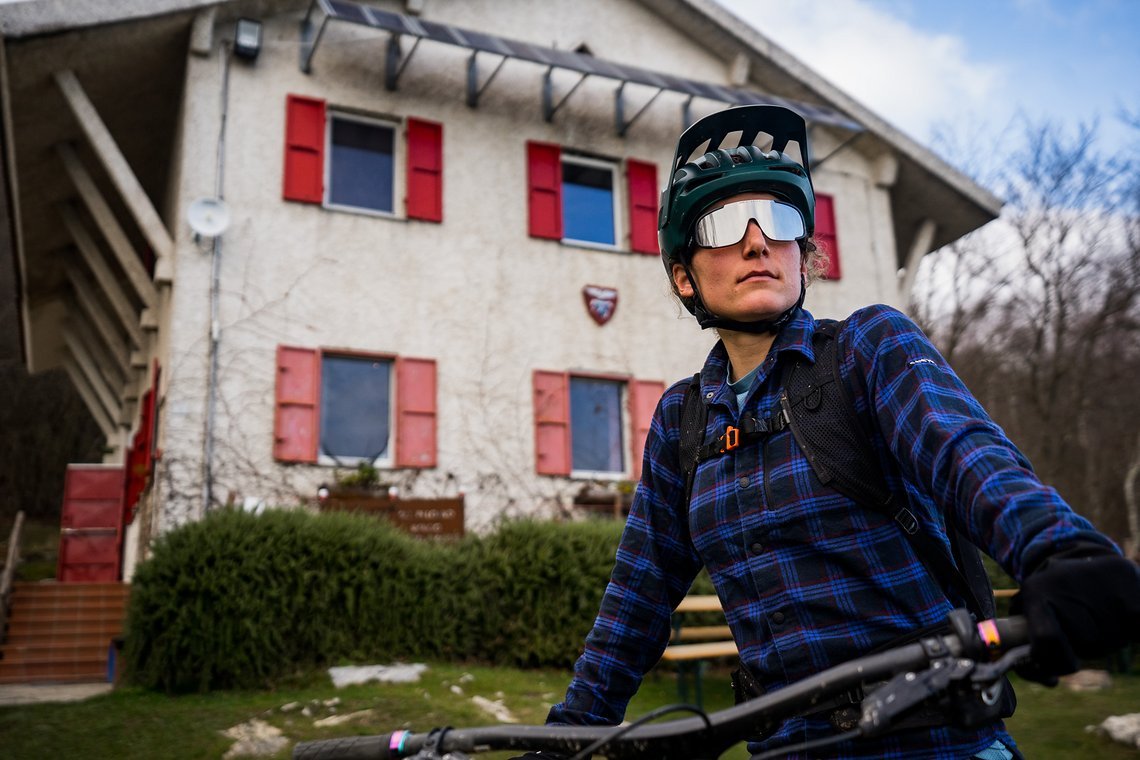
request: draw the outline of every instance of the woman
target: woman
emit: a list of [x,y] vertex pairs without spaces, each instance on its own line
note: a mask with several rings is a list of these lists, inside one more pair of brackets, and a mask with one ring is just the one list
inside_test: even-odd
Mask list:
[[[565,700],[551,709],[547,722],[598,725],[620,723],[629,700],[668,642],[670,614],[703,566],[708,569],[739,649],[743,670],[760,691],[771,692],[814,673],[945,623],[948,611],[966,605],[961,593],[938,582],[895,519],[822,484],[787,428],[701,460],[689,488],[678,452],[685,380],[668,389],[659,403],[646,444],[643,472],[607,589]],[[1077,667],[1075,656],[1097,656],[1140,636],[1140,575],[1109,540],[1035,478],[1028,463],[975,400],[920,330],[898,310],[873,305],[849,316],[835,333],[841,377],[893,497],[930,541],[949,553],[950,533],[958,528],[1023,584],[1017,606],[1029,619],[1034,661],[1030,676],[1046,682]],[[779,398],[789,366],[814,360],[819,323],[801,305],[820,256],[811,238],[815,208],[804,121],[786,108],[749,105],[701,119],[681,136],[658,225],[663,258],[676,294],[703,328],[716,328],[720,337],[700,373],[700,390],[707,407],[706,442],[747,418],[767,419],[780,410]],[[997,718],[979,729],[958,729],[919,720],[882,739],[842,743],[827,750],[835,758],[1012,758],[1017,749]],[[749,747],[756,751],[838,733],[825,711],[788,720]],[[775,138],[769,152],[751,145],[759,132]],[[798,143],[802,162],[785,154],[789,141]],[[692,151],[707,143],[708,152],[690,163]],[[740,134],[740,146],[722,145],[731,134]]]

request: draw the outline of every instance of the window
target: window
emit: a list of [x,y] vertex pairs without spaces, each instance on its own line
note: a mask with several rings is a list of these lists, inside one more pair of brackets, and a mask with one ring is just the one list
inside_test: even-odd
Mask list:
[[624,473],[622,422],[622,392],[624,383],[610,380],[575,377],[570,377],[570,405],[572,454],[571,459],[571,471],[605,473]]
[[840,257],[837,236],[834,208],[834,199],[831,195],[816,194],[815,227],[814,238],[826,257],[825,280],[837,280],[841,278]]
[[436,463],[436,368],[433,360],[327,351],[318,349],[278,346],[277,363],[274,457],[280,461],[331,464],[354,464],[364,461],[395,467],[434,467]]
[[326,354],[321,357],[321,376],[318,451],[319,457],[327,457],[338,463],[364,461],[386,463],[390,461],[390,409],[391,361],[364,357],[330,355]]
[[[397,184],[400,180],[396,155],[399,145],[397,124],[363,116],[330,111],[323,100],[290,94],[287,98],[283,197],[287,200],[323,205],[333,209],[349,209],[387,215],[396,215]],[[405,124],[404,213],[407,218],[441,223],[443,215],[442,201],[443,145],[442,125],[409,117]]]
[[536,469],[540,474],[582,477],[620,477],[630,472],[634,478],[639,477],[645,440],[656,404],[664,391],[664,385],[656,381],[629,380],[547,371],[535,371],[534,378]]
[[562,209],[564,224],[563,239],[573,241],[612,246],[616,245],[615,218],[614,167],[602,161],[564,156],[561,163],[562,183]]
[[659,190],[656,181],[656,165],[630,159],[625,162],[627,210],[624,218],[621,212],[620,165],[614,162],[564,153],[559,145],[531,142],[527,146],[528,188],[528,222],[530,236],[609,248],[620,248],[626,243],[623,228],[628,228],[628,249],[636,252],[657,255],[657,206]]
[[385,213],[393,213],[394,151],[395,131],[392,126],[373,121],[333,114],[329,119],[327,177],[326,181],[327,193],[326,202],[329,206],[363,209]]

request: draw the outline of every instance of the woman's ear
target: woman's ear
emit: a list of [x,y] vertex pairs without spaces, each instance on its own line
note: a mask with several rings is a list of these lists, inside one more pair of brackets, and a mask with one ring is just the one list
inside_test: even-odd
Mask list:
[[678,295],[683,298],[693,297],[694,290],[689,278],[688,274],[683,266],[676,263],[672,265],[672,275],[675,289]]

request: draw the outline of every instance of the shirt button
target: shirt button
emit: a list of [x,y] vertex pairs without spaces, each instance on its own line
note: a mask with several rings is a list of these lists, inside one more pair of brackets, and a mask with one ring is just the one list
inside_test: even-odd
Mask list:
[[754,542],[750,548],[753,554],[761,554],[764,549],[763,544],[759,542]]
[[749,488],[751,483],[750,480],[747,476],[743,476],[738,479],[738,485],[740,489],[745,489]]
[[779,625],[783,623],[785,619],[785,615],[781,612],[778,611],[774,613],[770,617],[772,624]]

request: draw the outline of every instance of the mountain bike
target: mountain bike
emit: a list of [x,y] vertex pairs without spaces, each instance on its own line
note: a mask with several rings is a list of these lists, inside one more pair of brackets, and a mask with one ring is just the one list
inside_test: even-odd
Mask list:
[[[715,760],[733,746],[833,698],[861,687],[866,695],[859,704],[860,715],[853,728],[831,736],[781,747],[753,756],[751,760],[763,760],[885,734],[918,708],[939,705],[950,724],[971,728],[994,719],[992,708],[1000,697],[1002,675],[1030,656],[1025,618],[1015,617],[976,622],[966,610],[953,610],[948,619],[950,632],[855,659],[728,709],[707,713],[692,705],[671,705],[652,711],[629,724],[616,727],[505,725],[462,729],[438,728],[425,733],[398,731],[385,735],[348,737],[299,743],[293,753],[294,760],[467,760],[471,754],[505,750],[558,752],[575,760],[586,760],[598,754],[612,760]],[[692,716],[654,724],[650,722],[672,713],[692,713]]]

